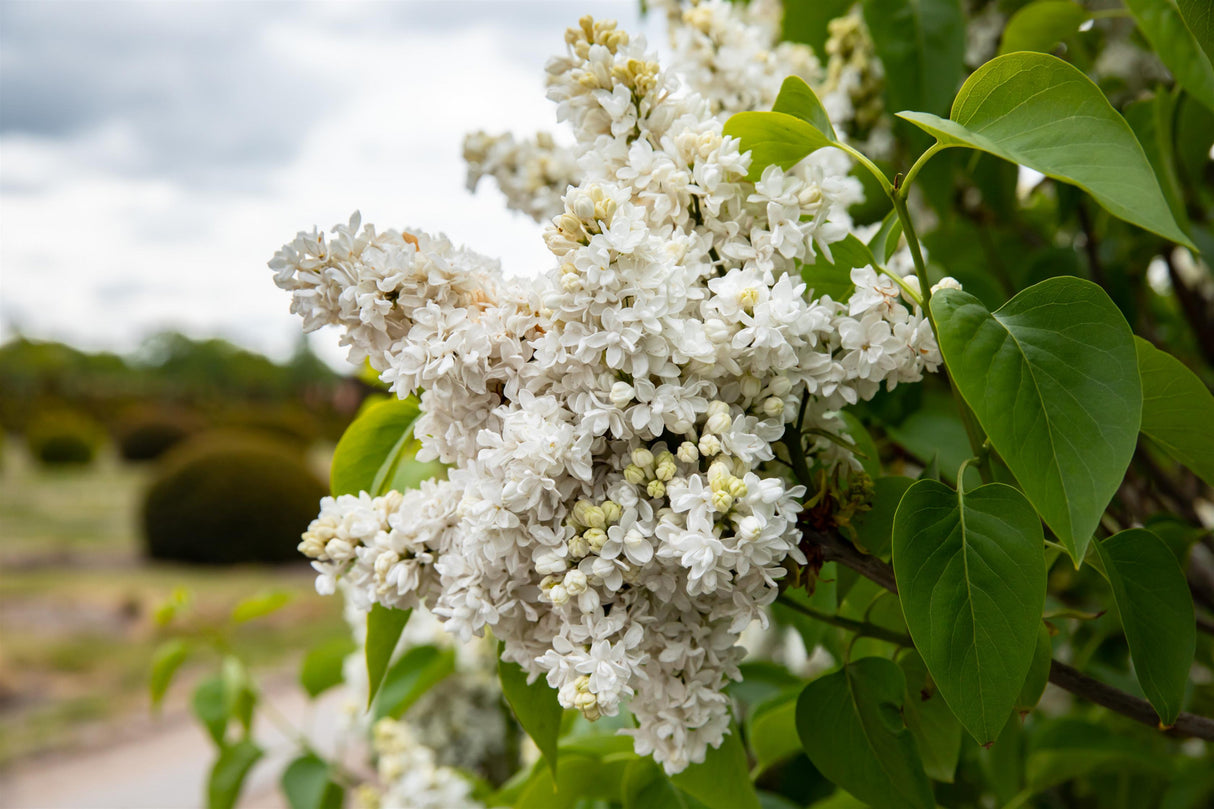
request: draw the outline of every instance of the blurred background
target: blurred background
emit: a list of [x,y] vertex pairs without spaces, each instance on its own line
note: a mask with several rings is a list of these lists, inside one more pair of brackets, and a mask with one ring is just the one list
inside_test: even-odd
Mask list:
[[[326,331],[305,337],[264,263],[298,231],[345,222],[356,208],[372,223],[445,232],[522,274],[544,269],[549,257],[535,222],[506,210],[496,188],[467,191],[460,142],[479,127],[529,134],[555,124],[554,108],[543,96],[543,62],[563,48],[563,30],[584,12],[612,18],[658,42],[635,2],[281,2],[68,2],[64,0],[1,0],[0,5],[0,725],[0,806],[189,806],[199,804],[212,753],[203,732],[188,719],[188,693],[215,661],[188,660],[160,712],[149,711],[148,671],[176,610],[190,608],[171,633],[212,633],[252,596],[280,606],[271,616],[236,627],[230,641],[273,690],[277,671],[288,691],[301,651],[327,636],[347,637],[338,601],[314,595],[310,568],[296,559],[295,544],[327,489],[328,457],[345,426],[373,388]],[[282,800],[254,779],[244,804],[272,805]]]

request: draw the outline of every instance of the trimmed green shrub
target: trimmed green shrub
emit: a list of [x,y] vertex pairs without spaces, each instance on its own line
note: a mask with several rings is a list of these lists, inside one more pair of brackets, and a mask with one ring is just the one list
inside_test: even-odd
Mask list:
[[104,439],[103,430],[92,418],[80,412],[68,410],[56,410],[43,413],[34,417],[27,426],[26,441],[32,456],[45,465],[84,465],[92,462]]
[[319,500],[328,490],[308,467],[300,451],[274,437],[251,432],[211,432],[189,439],[165,454],[160,471],[147,490],[142,514],[146,555],[155,559],[214,564],[302,560],[296,549],[300,536],[317,513]]
[[157,459],[172,447],[200,430],[201,424],[199,419],[186,412],[181,411],[148,407],[135,409],[123,414],[115,428],[120,455],[127,461],[145,461]]

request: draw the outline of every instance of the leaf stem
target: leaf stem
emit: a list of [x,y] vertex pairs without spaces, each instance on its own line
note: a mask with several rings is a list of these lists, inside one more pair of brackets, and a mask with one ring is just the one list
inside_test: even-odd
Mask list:
[[886,195],[893,199],[895,195],[895,190],[883,171],[863,154],[848,144],[840,142],[831,144],[851,156],[871,174],[878,182]]
[[850,631],[858,635],[888,642],[902,647],[913,648],[913,642],[909,636],[868,622],[849,619],[845,617],[822,612],[794,601],[780,594],[776,599],[777,603],[803,615],[830,625]]
[[944,150],[946,146],[937,141],[919,156],[903,178],[898,188],[897,192],[901,195],[905,195],[909,187],[919,172],[934,155]]

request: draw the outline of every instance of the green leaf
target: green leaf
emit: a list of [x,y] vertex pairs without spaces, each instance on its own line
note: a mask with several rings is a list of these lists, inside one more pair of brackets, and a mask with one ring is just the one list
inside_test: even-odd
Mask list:
[[882,263],[888,263],[890,259],[897,250],[902,234],[902,226],[896,210],[891,210],[883,219],[880,227],[867,244],[873,257],[880,257]]
[[1059,784],[1091,773],[1107,771],[1130,772],[1153,772],[1163,776],[1171,775],[1173,762],[1150,754],[1140,740],[1112,734],[1108,727],[1074,719],[1059,719],[1038,730],[1034,736],[1026,765],[1026,773],[1029,790],[1039,792]]
[[1047,684],[1052,662],[1053,650],[1049,630],[1042,622],[1039,626],[1036,645],[1028,674],[1015,702],[1015,711],[1027,712],[1035,708],[1041,697]]
[[753,181],[758,180],[767,166],[775,164],[786,170],[817,149],[833,145],[831,140],[814,126],[802,119],[782,112],[740,112],[728,119],[723,130],[724,135],[736,138],[740,141],[740,150],[751,152],[752,160],[748,176]]
[[1009,717],[1032,662],[1046,589],[1042,530],[1032,507],[1017,490],[1002,484],[989,484],[961,494],[936,481],[919,481],[907,490],[895,515],[892,542],[894,572],[908,629],[944,699],[963,726],[982,744],[994,741]]
[[369,708],[380,687],[394,651],[412,611],[392,609],[376,603],[367,614],[367,631],[365,649],[369,685],[368,702]]
[[965,23],[959,0],[862,0],[863,13],[877,52],[885,68],[886,96],[889,110],[911,109],[942,113],[947,109],[964,75]]
[[154,709],[159,707],[175,674],[188,657],[191,649],[183,639],[170,639],[161,644],[153,654],[149,678],[149,688],[152,706]]
[[1173,123],[1176,113],[1177,98],[1164,90],[1154,96],[1127,105],[1124,110],[1125,117],[1143,148],[1154,171],[1158,182],[1175,220],[1188,232],[1191,227],[1183,201],[1183,193],[1176,170]]
[[553,775],[557,776],[558,749],[557,745],[563,712],[555,691],[547,683],[542,676],[528,685],[527,676],[519,664],[499,659],[499,678],[504,696],[522,727],[539,748]]
[[997,57],[974,72],[962,87],[952,106],[951,121],[923,112],[901,112],[897,114],[935,136],[943,147],[964,146],[986,152],[1082,188],[1115,216],[1185,246],[1194,246],[1175,222],[1149,162],[1128,124],[1112,107],[1096,85],[1076,68],[1048,54],[1020,52]]
[[423,645],[408,649],[388,671],[384,678],[373,712],[376,719],[387,716],[399,718],[422,696],[432,687],[452,673],[455,668],[455,653],[453,649],[442,650],[432,645]]
[[339,637],[327,640],[309,650],[303,660],[300,672],[300,683],[309,696],[313,698],[343,681],[343,666],[345,658],[357,650],[357,645],[350,637]]
[[906,680],[906,690],[903,715],[908,728],[914,737],[927,775],[935,780],[953,784],[961,750],[962,728],[936,687],[921,656],[913,648],[902,654],[897,662]]
[[393,479],[411,439],[411,428],[419,412],[416,398],[402,400],[392,398],[381,401],[364,408],[343,434],[334,451],[330,476],[330,487],[332,495],[355,494],[365,491],[373,495],[381,495],[384,483]]
[[250,740],[246,739],[222,749],[210,772],[207,791],[207,809],[232,809],[235,805],[244,782],[251,768],[263,755],[263,750]]
[[881,472],[880,456],[877,447],[865,425],[855,415],[847,411],[841,411],[839,415],[844,422],[847,434],[853,439],[852,451],[865,473],[874,479],[880,476]]
[[885,658],[865,657],[848,664],[841,669],[809,683],[799,696],[796,715],[798,731],[804,750],[816,768],[827,778],[865,803],[885,809],[933,809],[935,801],[912,735],[903,722],[901,713],[906,681],[897,666]]
[[1020,51],[1050,52],[1060,42],[1077,33],[1080,25],[1090,17],[1087,11],[1070,0],[1044,0],[1023,6],[1009,19],[1002,36],[999,49],[999,55]]
[[1125,4],[1157,55],[1173,75],[1177,83],[1209,109],[1214,111],[1214,68],[1208,55],[1186,23],[1181,11],[1174,0],[1126,0]]
[[296,758],[282,774],[280,784],[291,809],[340,809],[343,803],[344,791],[342,787],[331,780],[329,764],[314,754],[308,754]]
[[796,706],[798,693],[794,691],[779,697],[758,707],[747,723],[747,735],[758,769],[762,771],[800,752],[801,746],[796,726]]
[[205,680],[196,687],[192,699],[192,710],[202,724],[215,744],[220,747],[224,746],[228,717],[225,685],[222,677],[218,675]]
[[691,809],[687,796],[678,789],[650,757],[646,757],[630,762],[626,768],[621,788],[622,802],[624,809]]
[[1214,487],[1214,401],[1214,396],[1196,375],[1177,359],[1136,336],[1137,361],[1143,392],[1142,433],[1150,437],[1173,459],[1187,467],[1208,484]]
[[796,76],[789,76],[783,83],[773,106],[772,112],[785,113],[801,119],[815,128],[831,142],[838,142],[838,137],[828,116],[819,98],[804,80]]
[[1137,678],[1147,698],[1159,714],[1162,724],[1170,727],[1181,710],[1187,679],[1195,654],[1196,634],[1194,605],[1184,574],[1175,557],[1164,542],[1147,530],[1138,528],[1124,531],[1095,544],[1107,575],[1129,647]]
[[758,798],[751,783],[746,752],[739,738],[736,726],[732,726],[717,748],[709,747],[702,763],[692,765],[670,778],[674,785],[711,809],[759,809]]
[[815,256],[813,261],[801,264],[801,276],[816,299],[828,294],[835,302],[846,302],[854,291],[854,285],[851,280],[850,273],[853,268],[875,264],[871,250],[851,233],[843,239],[830,245],[831,254],[830,258],[820,252]]
[[820,56],[825,52],[824,47],[829,37],[828,27],[831,20],[846,15],[855,0],[802,0],[783,4],[782,40],[807,44]]
[[291,593],[284,591],[274,591],[252,596],[241,601],[234,608],[231,615],[232,622],[239,624],[273,613],[289,603],[292,597]]
[[1037,510],[1059,538],[1078,567],[1107,504],[1117,490],[1136,447],[1142,399],[1132,335],[1120,311],[1099,286],[1077,278],[1059,276],[1029,287],[992,314],[973,296],[957,290],[944,290],[932,297],[930,305],[938,326],[940,347],[951,376],[999,454]]
[[[782,595],[783,600],[790,600],[828,614],[834,614],[838,608],[837,585],[838,570],[835,562],[827,562],[821,568],[816,579],[812,584],[813,592],[808,594],[805,589],[788,589]],[[794,627],[801,637],[807,654],[813,654],[814,649],[822,640],[826,632],[830,629],[829,625],[793,610],[776,601],[772,606],[773,614],[780,620]],[[745,679],[738,687],[746,687]]]
[[889,552],[894,515],[903,494],[914,482],[911,478],[896,476],[877,478],[874,482],[874,492],[870,510],[862,513],[853,519],[857,544],[863,551],[876,556],[884,556]]
[[1209,60],[1214,61],[1214,6],[1207,0],[1178,0],[1177,5],[1186,25]]

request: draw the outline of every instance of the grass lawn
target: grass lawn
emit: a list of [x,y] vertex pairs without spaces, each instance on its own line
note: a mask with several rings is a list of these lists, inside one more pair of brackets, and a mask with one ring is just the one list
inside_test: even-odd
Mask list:
[[[141,495],[151,468],[123,464],[110,455],[83,469],[47,470],[31,462],[15,440],[9,440],[0,471],[0,764],[28,753],[67,746],[100,720],[143,720],[148,716],[147,675],[153,650],[178,627],[198,634],[223,624],[235,605],[247,597],[275,590],[289,594],[291,600],[278,612],[241,626],[231,637],[234,651],[262,671],[280,669],[312,644],[345,632],[339,601],[314,594],[312,571],[305,565],[221,568],[146,563],[140,558],[137,514]],[[179,587],[191,593],[191,607],[169,630],[158,626],[153,614]],[[180,676],[187,682],[213,671],[218,656],[202,654],[187,663]],[[169,701],[180,704],[189,693],[183,682]]]

